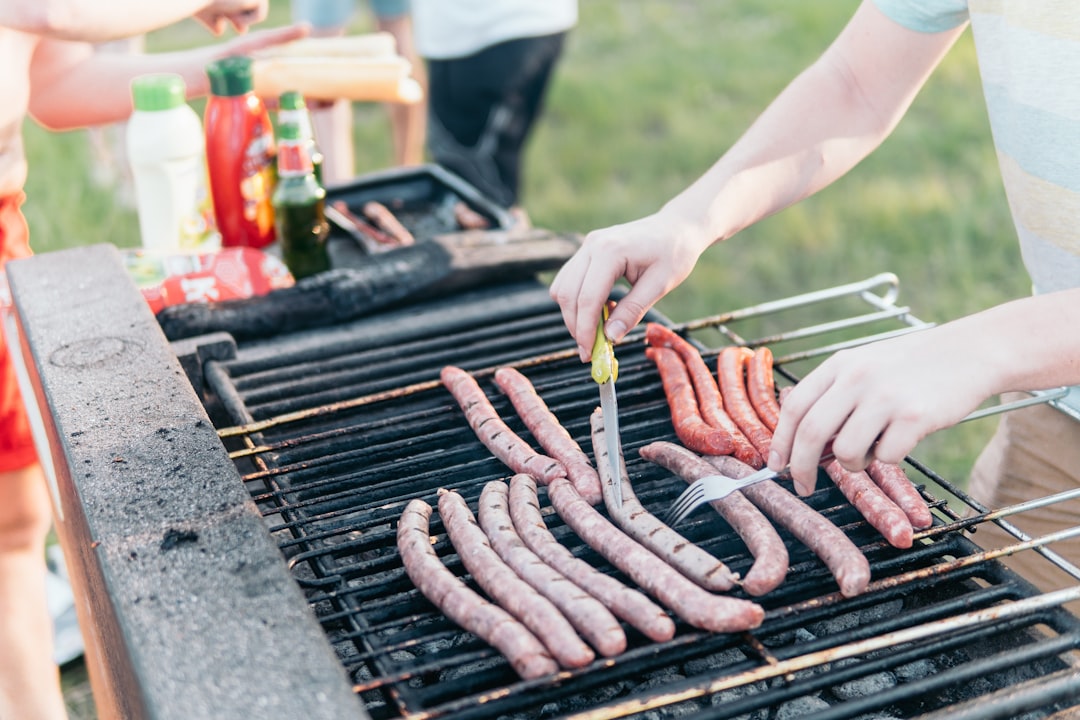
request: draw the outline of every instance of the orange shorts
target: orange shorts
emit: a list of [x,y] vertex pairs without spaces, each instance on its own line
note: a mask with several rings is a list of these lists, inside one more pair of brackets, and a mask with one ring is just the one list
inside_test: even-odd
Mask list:
[[[36,462],[37,456],[33,443],[28,420],[17,384],[6,343],[0,341],[0,472],[4,472],[22,469]],[[22,193],[0,197],[0,272],[8,260],[31,256],[28,228],[20,208],[26,196]]]

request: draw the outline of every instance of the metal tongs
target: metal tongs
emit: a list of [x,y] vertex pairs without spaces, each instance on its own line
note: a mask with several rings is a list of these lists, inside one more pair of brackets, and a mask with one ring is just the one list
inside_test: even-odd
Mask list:
[[594,381],[598,382],[608,459],[611,466],[610,475],[612,479],[612,496],[617,506],[622,507],[622,495],[620,462],[621,452],[621,442],[619,428],[618,408],[615,390],[615,383],[618,372],[618,363],[614,355],[612,343],[608,340],[604,331],[604,325],[609,316],[609,307],[605,304],[598,325],[592,353],[591,375]]

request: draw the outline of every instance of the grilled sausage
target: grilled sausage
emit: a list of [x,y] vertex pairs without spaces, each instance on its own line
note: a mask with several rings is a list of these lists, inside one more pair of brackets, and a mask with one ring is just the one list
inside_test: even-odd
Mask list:
[[[715,510],[726,520],[744,541],[755,560],[750,570],[742,580],[741,587],[752,595],[762,595],[778,587],[787,575],[789,556],[783,541],[767,518],[748,500],[738,490],[724,498],[710,503]],[[687,449],[669,442],[658,441],[642,447],[639,452],[642,457],[669,470],[689,483],[706,476],[716,474],[716,470],[709,462]]]
[[552,603],[517,576],[499,557],[478,525],[464,498],[455,491],[439,490],[439,510],[448,536],[463,564],[480,587],[509,613],[516,617],[537,636],[559,664],[566,668],[584,667],[595,659],[595,654],[581,639],[567,620]]
[[928,506],[901,466],[874,459],[868,465],[867,472],[871,478],[882,490],[905,513],[914,529],[928,529],[934,522]]
[[717,371],[721,393],[725,407],[736,424],[758,452],[762,458],[768,458],[771,443],[771,433],[759,418],[748,396],[745,375],[746,362],[753,356],[753,351],[744,346],[727,346],[719,352],[717,360]]
[[[770,518],[784,527],[821,559],[837,581],[841,594],[851,598],[865,591],[870,579],[870,564],[856,545],[835,525],[796,496],[773,481],[764,481],[744,488],[741,492]],[[731,477],[744,477],[754,472],[753,468],[730,457],[710,457],[705,459],[722,474]]]
[[599,504],[602,500],[599,476],[588,457],[540,397],[527,377],[514,368],[504,367],[495,371],[494,382],[507,395],[524,423],[541,446],[564,466],[567,476],[582,496],[592,504]]
[[368,201],[362,207],[362,214],[375,225],[393,238],[399,246],[415,245],[415,238],[386,206],[376,201]]
[[577,557],[551,534],[547,528],[540,509],[536,483],[529,474],[515,474],[510,481],[509,507],[512,520],[523,542],[543,560],[602,602],[616,615],[656,642],[671,640],[675,632],[675,625],[665,611],[641,593],[623,584],[614,578],[601,572]]
[[560,517],[591,547],[602,555],[642,588],[692,626],[712,632],[736,632],[758,627],[763,620],[764,612],[760,606],[750,601],[709,593],[683,576],[655,554],[618,529],[579,495],[568,480],[559,477],[548,486],[548,496]]
[[724,432],[730,437],[733,447],[732,454],[742,461],[758,467],[763,464],[761,456],[742,433],[723,407],[723,401],[716,381],[698,350],[689,342],[669,328],[658,323],[648,323],[646,330],[646,342],[653,347],[666,347],[675,350],[682,359],[695,391],[698,408],[702,418],[707,424]]
[[601,654],[607,657],[618,655],[626,649],[627,639],[618,621],[604,605],[557,570],[546,563],[525,545],[515,528],[509,510],[509,488],[501,479],[486,483],[479,499],[478,521],[495,551],[518,576],[555,605],[586,640]]
[[898,548],[910,548],[913,541],[913,527],[907,516],[871,479],[865,471],[851,472],[847,470],[836,460],[830,460],[825,465],[826,472],[843,494],[868,522],[872,526],[880,532],[891,545]]
[[558,671],[558,665],[544,646],[531,631],[500,607],[491,603],[470,589],[440,561],[430,542],[429,520],[433,509],[429,504],[418,498],[410,501],[403,512],[397,528],[397,544],[406,573],[420,592],[453,622],[494,647],[508,660],[518,675],[524,679],[538,678]]
[[498,458],[515,472],[527,472],[545,484],[555,477],[565,477],[567,471],[557,460],[537,453],[502,421],[479,385],[470,373],[454,366],[445,366],[440,375],[442,383],[454,397],[465,414],[467,421],[483,444]]
[[645,351],[646,356],[656,364],[662,383],[676,434],[684,445],[704,454],[725,455],[735,451],[734,442],[729,434],[706,423],[700,413],[693,387],[685,366],[676,351],[665,347],[648,347]]
[[490,228],[491,224],[486,217],[468,206],[465,202],[459,201],[454,204],[453,209],[454,218],[461,228],[467,230],[484,230]]
[[775,381],[773,373],[773,356],[771,350],[767,347],[763,346],[756,349],[748,360],[746,367],[746,382],[749,399],[762,423],[767,427],[770,432],[774,431],[779,420],[780,408],[775,389]]
[[[686,539],[645,509],[636,496],[626,474],[620,449],[619,466],[622,470],[619,478],[610,478],[611,468],[605,438],[602,411],[598,407],[591,416],[593,446],[608,514],[622,530],[658,555],[688,578],[707,590],[720,591],[729,590],[738,583],[738,576],[730,571],[722,561]],[[620,482],[622,490],[622,507],[615,504],[611,482]]]

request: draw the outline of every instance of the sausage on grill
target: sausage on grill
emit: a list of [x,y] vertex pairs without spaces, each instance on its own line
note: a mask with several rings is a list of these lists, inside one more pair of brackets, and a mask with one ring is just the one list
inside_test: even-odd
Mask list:
[[467,421],[483,444],[498,458],[515,472],[527,472],[545,484],[555,477],[564,477],[567,471],[557,460],[537,453],[503,422],[473,376],[463,369],[453,366],[444,366],[440,375],[443,384],[453,396],[465,414]]
[[[655,553],[688,578],[707,590],[720,591],[729,590],[738,583],[738,577],[719,559],[686,539],[645,509],[635,494],[624,469],[620,478],[610,479],[611,468],[605,439],[602,410],[598,407],[591,416],[593,446],[608,514],[622,530]],[[620,508],[614,501],[611,482],[621,482],[622,492],[622,504]],[[619,468],[624,467],[620,448]]]
[[595,659],[595,654],[581,639],[568,621],[552,603],[517,576],[514,571],[501,560],[478,525],[464,498],[455,491],[440,490],[438,505],[445,529],[463,564],[480,587],[502,607],[517,618],[537,636],[560,665],[567,668],[583,667]]
[[768,458],[771,443],[771,432],[761,421],[749,398],[746,387],[745,370],[747,362],[754,354],[749,348],[741,346],[727,346],[719,352],[717,360],[717,371],[720,389],[725,407],[736,424],[758,452],[762,458]]
[[725,410],[717,382],[698,350],[689,342],[669,328],[658,323],[648,323],[646,330],[646,342],[653,347],[665,347],[675,350],[682,359],[695,391],[698,408],[702,419],[709,425],[722,431],[730,436],[733,449],[731,454],[744,462],[757,466],[762,466],[762,458],[743,434]]
[[[709,504],[726,520],[744,541],[755,560],[750,570],[742,580],[741,587],[752,595],[762,595],[778,587],[787,575],[789,556],[784,543],[769,520],[745,497],[738,491]],[[708,461],[685,448],[669,442],[657,441],[642,447],[639,452],[642,457],[669,470],[689,483],[709,475],[716,475],[716,470]]]
[[479,500],[478,520],[493,549],[519,577],[552,602],[587,641],[603,655],[610,658],[626,650],[627,639],[618,621],[604,605],[557,570],[546,563],[525,545],[515,528],[509,510],[509,488],[502,480],[489,481],[484,487]]
[[491,224],[485,216],[474,210],[462,201],[454,203],[453,210],[454,217],[461,228],[468,230],[484,230],[490,228]]
[[385,205],[375,201],[368,201],[362,207],[362,212],[364,216],[379,228],[391,236],[399,246],[415,245],[415,239],[411,233]]
[[932,525],[933,519],[928,506],[901,466],[874,459],[868,465],[867,472],[871,478],[882,490],[906,515],[914,528],[920,530],[928,528]]
[[737,632],[758,627],[765,616],[762,607],[750,601],[709,593],[683,576],[658,556],[618,529],[579,495],[568,480],[559,477],[548,486],[548,496],[560,517],[573,529],[584,542],[602,555],[643,589],[661,602],[687,623],[701,629],[714,632]]
[[650,347],[645,350],[646,356],[656,364],[670,410],[671,418],[676,434],[684,445],[704,454],[725,455],[734,452],[735,446],[732,437],[721,429],[710,425],[702,418],[691,381],[683,362],[675,350],[665,347]]
[[515,474],[510,481],[509,507],[512,520],[523,542],[544,561],[602,602],[617,616],[630,624],[652,640],[659,642],[670,640],[675,634],[675,624],[664,610],[641,593],[623,584],[616,579],[597,570],[586,562],[578,558],[555,538],[547,528],[540,509],[536,483],[529,474]]
[[825,470],[834,483],[871,526],[878,530],[892,546],[899,548],[910,548],[913,541],[913,527],[907,516],[871,479],[865,471],[852,472],[847,470],[836,460],[830,460],[825,465]]
[[746,367],[746,382],[749,399],[762,423],[767,427],[770,432],[774,431],[779,419],[780,409],[775,390],[775,381],[773,373],[773,356],[769,347],[761,346],[754,351],[752,356],[748,359]]
[[418,498],[408,503],[399,521],[397,531],[397,544],[406,573],[423,595],[451,620],[464,629],[496,648],[510,663],[519,676],[525,679],[537,678],[557,672],[558,665],[538,638],[527,628],[503,609],[491,603],[470,589],[440,561],[430,542],[429,522],[432,510],[429,504]]
[[[741,492],[768,517],[785,528],[822,560],[837,581],[841,594],[851,597],[864,592],[870,580],[870,568],[867,559],[843,531],[796,496],[773,481],[764,481],[744,488]],[[753,468],[730,457],[710,457],[706,460],[723,475],[739,478],[755,472]]]
[[504,367],[495,371],[494,382],[510,400],[523,422],[543,449],[563,464],[568,477],[582,496],[593,505],[603,502],[599,477],[589,458],[540,397],[527,377],[514,368]]

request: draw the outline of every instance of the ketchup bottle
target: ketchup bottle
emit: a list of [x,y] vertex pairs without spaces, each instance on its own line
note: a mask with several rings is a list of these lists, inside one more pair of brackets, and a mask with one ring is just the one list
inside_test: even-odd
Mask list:
[[270,116],[264,104],[253,92],[252,59],[244,56],[232,56],[215,61],[206,68],[211,88],[204,114],[207,165],[215,216],[223,247],[244,246],[262,249],[275,241],[274,215],[271,200],[275,178],[275,146]]

